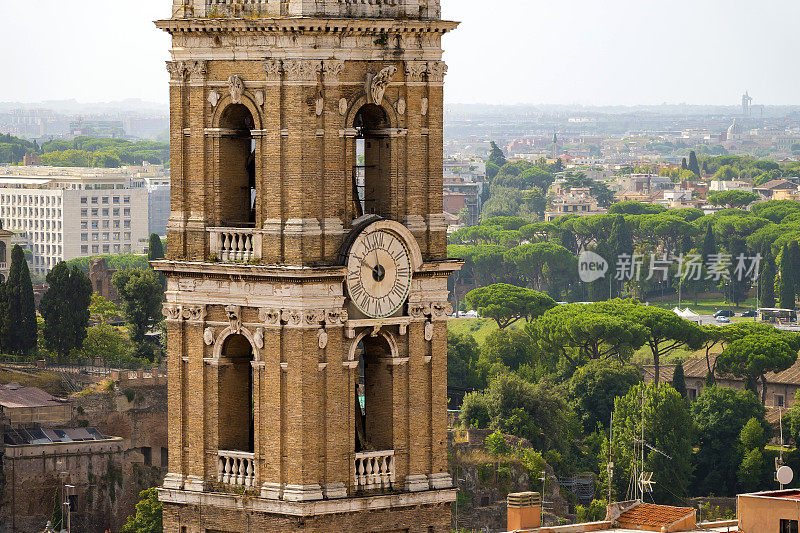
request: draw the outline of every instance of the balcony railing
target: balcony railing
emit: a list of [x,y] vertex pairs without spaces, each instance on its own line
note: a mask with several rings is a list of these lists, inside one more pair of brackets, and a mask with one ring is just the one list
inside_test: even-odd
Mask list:
[[210,252],[222,261],[248,261],[261,259],[261,246],[260,233],[253,229],[249,228],[209,228],[210,246]]
[[218,453],[218,480],[226,484],[236,485],[250,487],[254,486],[256,475],[256,467],[254,457],[254,453],[235,451],[224,451],[220,450]]
[[390,489],[395,480],[395,469],[394,450],[387,451],[365,452],[355,453],[354,464],[354,479],[356,490]]

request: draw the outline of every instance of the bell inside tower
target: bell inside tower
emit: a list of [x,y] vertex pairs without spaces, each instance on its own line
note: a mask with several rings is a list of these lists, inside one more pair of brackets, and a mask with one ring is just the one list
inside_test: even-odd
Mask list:
[[391,201],[391,141],[389,135],[389,122],[385,112],[381,107],[373,104],[367,104],[360,109],[354,120],[354,128],[356,132],[354,153],[356,158],[353,168],[353,178],[354,218],[369,214],[376,214],[385,217],[390,217]]
[[220,221],[223,226],[234,227],[254,227],[256,220],[255,214],[256,186],[255,143],[251,133],[254,126],[253,116],[247,107],[241,104],[231,104],[224,110],[220,122],[221,135],[219,149],[220,188],[223,192],[220,196]]

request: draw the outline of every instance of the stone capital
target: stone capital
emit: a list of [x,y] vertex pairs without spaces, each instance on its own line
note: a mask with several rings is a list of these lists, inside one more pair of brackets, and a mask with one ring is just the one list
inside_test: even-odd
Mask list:
[[322,68],[321,62],[316,60],[294,59],[288,59],[283,61],[283,70],[288,81],[315,83],[319,80],[317,77]]

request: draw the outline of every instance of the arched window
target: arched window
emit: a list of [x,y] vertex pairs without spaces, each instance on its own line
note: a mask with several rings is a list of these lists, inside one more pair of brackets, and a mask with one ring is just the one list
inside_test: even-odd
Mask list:
[[251,344],[245,336],[239,334],[229,336],[224,342],[221,354],[218,385],[218,448],[222,450],[250,452],[254,452],[254,419],[253,374],[252,366],[253,352]]
[[231,104],[223,111],[220,123],[221,136],[219,149],[220,215],[222,225],[230,227],[251,227],[255,225],[255,200],[256,183],[255,146],[251,132],[254,127],[254,119],[248,108],[241,104]]
[[386,363],[386,359],[392,357],[391,348],[383,336],[373,337],[366,336],[359,344],[357,351],[359,355],[359,377],[356,389],[355,405],[356,419],[356,452],[390,450],[394,448],[393,435],[393,390],[392,367]]
[[375,214],[385,217],[391,216],[391,141],[389,135],[389,121],[384,110],[379,106],[372,104],[366,104],[356,114],[353,127],[356,131],[355,163],[353,170],[353,184],[354,214],[356,219],[365,214]]
[[7,261],[7,250],[6,243],[2,241],[0,241],[0,263],[6,263]]

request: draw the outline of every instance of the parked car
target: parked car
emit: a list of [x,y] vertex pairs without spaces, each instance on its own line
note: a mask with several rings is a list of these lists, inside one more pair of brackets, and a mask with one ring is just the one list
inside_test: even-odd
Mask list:
[[720,316],[716,318],[716,322],[719,323],[729,323],[731,322],[729,318],[726,316]]
[[715,312],[713,315],[715,318],[722,317],[731,317],[735,316],[735,314],[732,310],[728,309],[723,309]]
[[748,310],[750,311],[743,312],[741,316],[744,317],[757,317],[758,315],[758,313],[754,310]]

